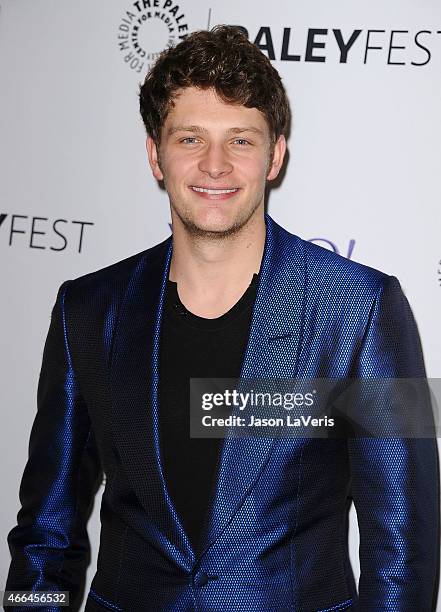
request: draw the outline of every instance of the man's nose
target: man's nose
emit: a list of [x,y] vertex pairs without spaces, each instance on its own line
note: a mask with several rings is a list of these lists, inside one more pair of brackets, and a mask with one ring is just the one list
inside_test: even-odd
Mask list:
[[199,169],[203,172],[207,174],[212,178],[218,178],[231,172],[233,167],[228,157],[228,155],[223,146],[211,144],[205,151],[199,162]]

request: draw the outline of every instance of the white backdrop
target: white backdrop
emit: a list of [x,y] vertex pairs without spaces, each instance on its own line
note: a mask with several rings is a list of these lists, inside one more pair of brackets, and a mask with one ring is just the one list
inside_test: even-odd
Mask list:
[[[0,248],[3,273],[1,331],[2,489],[0,563],[0,586],[5,583],[9,562],[6,535],[17,519],[19,481],[26,461],[28,438],[36,407],[36,389],[44,342],[57,289],[62,281],[90,272],[151,246],[169,235],[169,211],[166,195],[158,189],[148,170],[144,145],[145,137],[137,106],[138,85],[158,51],[187,33],[220,23],[241,25],[272,59],[287,87],[294,115],[286,177],[278,188],[271,190],[268,209],[273,218],[294,233],[398,277],[412,306],[421,333],[429,377],[441,377],[441,341],[438,324],[441,301],[440,189],[441,93],[441,4],[436,0],[397,0],[364,2],[313,0],[299,2],[254,0],[171,1],[156,0],[0,0]],[[88,584],[93,576],[99,535],[99,494],[89,528],[94,558],[88,573]],[[358,534],[352,510],[350,551],[354,570],[358,576]],[[144,21],[134,37],[131,15]]]

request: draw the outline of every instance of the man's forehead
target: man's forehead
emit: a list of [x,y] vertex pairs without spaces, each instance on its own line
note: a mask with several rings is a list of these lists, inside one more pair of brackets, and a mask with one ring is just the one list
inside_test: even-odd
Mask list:
[[256,108],[252,108],[238,104],[225,102],[221,100],[214,90],[203,90],[195,88],[188,88],[180,91],[178,96],[174,98],[173,103],[165,118],[162,131],[167,135],[171,135],[179,131],[189,131],[201,133],[214,130],[235,134],[250,132],[257,135],[268,136],[269,132],[266,119],[262,112]]
[[257,137],[266,139],[270,138],[270,131],[266,117],[259,109],[232,102],[224,102],[213,88],[205,89],[194,87],[180,89],[174,96],[169,110],[161,127],[162,137],[169,137],[177,132],[210,133],[221,133],[225,135],[247,133],[252,134]]
[[[243,119],[240,123],[241,126],[244,121],[247,124],[258,121],[265,121],[265,117],[261,111],[254,107],[246,106],[238,102],[223,100],[214,89],[210,88],[204,89],[193,87],[188,87],[177,91],[173,97],[167,115],[168,117],[179,116],[191,117],[196,116],[203,118],[213,115],[237,117],[246,117],[247,120]],[[185,123],[201,124],[200,121],[186,121]]]

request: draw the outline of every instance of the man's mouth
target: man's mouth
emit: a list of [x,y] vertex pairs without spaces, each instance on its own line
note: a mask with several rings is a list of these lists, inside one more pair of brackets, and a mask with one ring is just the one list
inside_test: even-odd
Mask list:
[[233,188],[215,189],[195,186],[191,186],[191,189],[199,193],[205,193],[209,195],[216,195],[229,194],[237,192],[240,188]]

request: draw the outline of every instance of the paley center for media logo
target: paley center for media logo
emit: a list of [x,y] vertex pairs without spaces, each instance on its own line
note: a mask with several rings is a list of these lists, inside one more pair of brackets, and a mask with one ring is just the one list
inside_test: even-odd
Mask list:
[[134,71],[138,73],[146,73],[160,54],[165,48],[173,46],[185,38],[189,32],[185,14],[177,3],[172,0],[135,0],[125,12],[118,27],[118,44],[125,63]]

